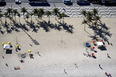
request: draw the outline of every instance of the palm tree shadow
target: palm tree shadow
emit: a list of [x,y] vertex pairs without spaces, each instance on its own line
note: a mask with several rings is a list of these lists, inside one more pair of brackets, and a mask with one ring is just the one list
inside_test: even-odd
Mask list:
[[51,31],[50,30],[50,29],[46,21],[41,21],[43,22],[38,22],[38,24],[39,24],[42,29],[43,27],[43,31],[44,30],[47,32]]
[[4,28],[6,28],[6,32],[9,33],[13,32],[11,31],[13,30],[9,27],[10,23],[9,25],[5,20],[5,22],[4,26],[3,24]]
[[96,26],[92,26],[88,28],[94,29],[93,30],[95,34],[93,35],[95,36],[90,36],[91,38],[96,39],[98,39],[94,37],[98,36],[104,40],[104,41],[108,42],[108,40],[107,35],[109,37],[113,36],[112,35],[109,30],[111,28],[109,28],[104,24],[102,22],[97,25],[99,26],[94,27]]
[[22,29],[30,38],[35,45],[39,45],[40,44],[36,41],[38,40],[33,39],[26,31]]
[[20,28],[21,28],[20,24],[16,22],[17,21],[12,19],[13,25],[15,26],[12,26],[12,30],[15,30],[16,32],[20,32],[19,29]]
[[39,26],[38,25],[34,25],[36,24],[32,21],[30,22],[26,21],[28,26],[33,29],[33,31],[37,33],[37,32],[39,28]]
[[6,32],[1,30],[3,29],[0,27],[0,33],[3,34]]
[[73,28],[74,30],[73,25],[69,25],[66,23],[64,23],[58,22],[60,27],[61,25],[63,29],[67,31],[65,32],[71,33],[72,35],[73,31]]

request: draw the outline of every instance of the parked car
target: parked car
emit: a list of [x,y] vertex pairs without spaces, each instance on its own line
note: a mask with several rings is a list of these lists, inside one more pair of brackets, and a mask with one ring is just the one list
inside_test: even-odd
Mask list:
[[17,4],[21,4],[21,1],[19,0],[15,0],[16,5]]
[[0,0],[0,6],[5,6],[6,4],[5,0]]
[[68,5],[72,5],[72,1],[70,0],[64,0],[64,4]]
[[101,0],[101,3],[104,4],[105,4],[105,0]]
[[87,0],[77,0],[77,4],[82,5],[80,4],[85,5],[90,5],[90,2]]

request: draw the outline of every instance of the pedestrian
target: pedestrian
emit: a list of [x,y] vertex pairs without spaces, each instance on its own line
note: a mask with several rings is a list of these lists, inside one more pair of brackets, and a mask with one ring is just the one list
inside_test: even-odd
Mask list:
[[105,71],[105,75],[109,77],[108,73],[106,72]]
[[103,70],[103,69],[99,63],[99,68]]
[[9,67],[7,63],[6,62],[6,66]]
[[64,68],[64,73],[67,74],[68,74],[65,70]]
[[113,46],[113,44],[111,42],[110,44]]
[[108,55],[110,54],[107,54],[107,57],[111,59],[112,58]]
[[112,77],[110,73],[109,76],[110,77]]
[[4,59],[4,56],[1,57]]

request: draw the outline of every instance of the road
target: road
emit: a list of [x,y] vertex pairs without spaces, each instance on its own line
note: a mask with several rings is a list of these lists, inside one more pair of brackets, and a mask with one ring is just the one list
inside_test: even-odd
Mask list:
[[[50,3],[62,3],[64,1],[62,0],[46,0]],[[8,3],[12,3],[16,1],[15,0],[4,0]],[[30,1],[26,0],[21,0],[22,3],[28,3]],[[71,0],[74,2],[75,2],[75,0]]]

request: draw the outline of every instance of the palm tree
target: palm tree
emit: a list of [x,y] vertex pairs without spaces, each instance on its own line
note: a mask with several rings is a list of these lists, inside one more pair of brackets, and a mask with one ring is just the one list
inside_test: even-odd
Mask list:
[[98,10],[94,8],[93,11],[92,11],[94,16],[96,16],[98,14]]
[[59,13],[57,16],[59,20],[60,18],[60,23],[62,18],[63,18],[62,13]]
[[29,15],[27,13],[26,17],[28,22]]
[[87,16],[91,16],[92,17],[93,16],[92,12],[87,12]]
[[45,13],[43,8],[41,8],[37,11],[41,12],[39,13],[43,15]]
[[38,19],[43,17],[42,16],[40,13],[37,13]]
[[12,12],[12,9],[10,8],[5,9],[7,10],[8,16],[10,16]]
[[83,24],[87,24],[88,23],[86,19],[84,19],[82,23]]
[[31,23],[32,21],[32,19],[33,13],[30,13],[31,19]]
[[[92,16],[87,16],[87,18],[86,18],[88,22],[89,23],[93,22],[92,21]],[[94,23],[92,23],[92,24],[93,24]]]
[[0,14],[2,12],[0,8]]
[[38,9],[33,9],[33,14],[36,15],[37,15],[38,11]]
[[43,8],[41,8],[37,11],[41,14],[41,19],[44,14],[45,13]]
[[22,8],[21,9],[22,14],[23,12],[23,16],[27,11],[28,10],[24,7]]
[[53,14],[56,15],[59,13],[59,9],[58,8],[54,8],[53,10]]
[[19,24],[20,22],[20,15],[21,17],[20,13],[17,13],[17,14],[19,18]]
[[63,20],[63,24],[64,22],[64,17],[68,16],[63,12],[62,14]]
[[96,20],[93,24],[95,25],[95,28],[96,30],[97,22]]
[[2,21],[3,14],[1,14],[0,12],[0,17],[2,23]]
[[49,18],[49,22],[50,20],[50,15],[53,14],[49,11],[46,11],[47,18],[48,16]]
[[86,10],[83,9],[81,12],[81,13],[85,18],[87,15],[87,14]]
[[8,17],[8,12],[6,12],[4,13],[5,17],[5,23],[6,21],[6,17]]
[[100,21],[101,18],[98,16],[94,16],[94,20],[96,21]]
[[[53,14],[56,16],[59,14],[59,9],[58,8],[54,8],[53,10]],[[56,17],[54,18],[56,19]]]
[[[82,24],[88,24],[88,22],[85,18],[82,23]],[[85,25],[84,26],[84,31],[85,29]]]
[[13,9],[13,14],[15,17],[15,21],[16,19],[16,14],[18,13],[17,9]]
[[38,9],[36,8],[34,9],[33,10],[33,15],[36,16],[37,16],[38,12]]

